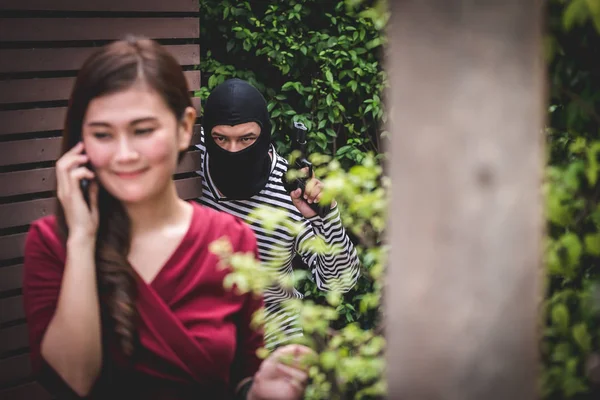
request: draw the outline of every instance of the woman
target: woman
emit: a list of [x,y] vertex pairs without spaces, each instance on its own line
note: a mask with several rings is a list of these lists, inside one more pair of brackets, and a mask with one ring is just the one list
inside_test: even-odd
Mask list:
[[[187,83],[178,62],[158,44],[150,40],[131,39],[106,45],[89,58],[80,70],[69,103],[63,140],[63,155],[56,163],[58,214],[35,221],[28,232],[25,251],[24,298],[29,331],[33,369],[43,384],[60,397],[171,399],[226,399],[234,397],[253,399],[300,399],[308,376],[298,360],[309,349],[287,346],[272,354],[262,365],[255,352],[263,343],[262,333],[250,328],[251,315],[262,306],[262,299],[223,289],[223,278],[228,272],[217,267],[218,259],[208,251],[208,244],[223,236],[228,237],[236,251],[257,253],[257,242],[251,230],[237,219],[179,198],[172,178],[179,160],[189,145],[196,114],[190,100]],[[290,354],[297,364],[288,366],[277,360]],[[90,182],[86,190],[80,183]]]

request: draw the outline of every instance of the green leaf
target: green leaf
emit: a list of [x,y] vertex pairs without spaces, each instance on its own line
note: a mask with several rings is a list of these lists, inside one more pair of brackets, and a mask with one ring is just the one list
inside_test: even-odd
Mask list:
[[349,85],[354,93],[355,92],[356,92],[358,85],[358,84],[355,80],[351,80],[349,83]]
[[336,356],[335,352],[331,351],[325,351],[327,352],[323,352],[320,356],[320,362],[323,367],[323,369],[327,370],[331,370],[334,369],[338,361],[338,357]]
[[329,70],[328,70],[325,72],[326,78],[330,83],[333,83],[333,75],[331,71]]
[[589,9],[587,4],[587,0],[571,0],[567,6],[563,14],[563,26],[566,31],[569,31],[575,24],[579,24],[583,22],[588,17],[588,13]]
[[213,75],[210,76],[208,80],[208,85],[209,89],[210,89],[214,88],[217,84],[217,76],[213,74]]
[[599,33],[600,31],[600,1],[596,0],[586,0],[588,9],[589,9],[590,13],[596,29]]
[[232,40],[230,40],[229,42],[228,40],[226,47],[226,51],[229,52],[234,48],[235,44],[236,43]]
[[598,155],[600,152],[600,142],[594,142],[589,148],[587,153],[587,157],[588,165],[586,170],[586,174],[589,182],[592,187],[596,183],[598,176],[599,168],[598,159]]
[[551,314],[551,318],[554,325],[564,334],[568,333],[569,329],[569,312],[567,308],[564,304],[556,304],[552,309]]
[[562,342],[557,344],[554,348],[554,350],[551,356],[552,361],[557,362],[566,362],[571,356],[571,348],[570,344],[565,342]]
[[585,245],[585,249],[587,253],[595,256],[600,256],[600,233],[596,233],[592,234],[587,234],[585,237],[584,241]]
[[577,137],[570,145],[569,147],[569,151],[573,153],[580,153],[584,151],[586,149],[587,145],[587,141],[585,138],[581,137]]
[[573,233],[567,233],[560,238],[560,242],[566,250],[566,261],[568,266],[571,267],[576,266],[579,262],[582,252],[582,246],[580,241],[577,235]]
[[592,340],[590,335],[585,324],[579,323],[572,328],[573,337],[580,348],[584,353],[590,353],[591,349]]

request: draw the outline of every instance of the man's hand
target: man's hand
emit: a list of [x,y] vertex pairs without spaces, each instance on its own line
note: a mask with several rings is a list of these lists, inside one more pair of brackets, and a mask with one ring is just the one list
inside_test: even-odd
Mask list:
[[[290,193],[292,201],[295,206],[305,218],[311,218],[318,214],[309,206],[314,203],[319,203],[322,196],[322,192],[324,187],[323,183],[315,177],[313,171],[313,176],[307,181],[303,196],[302,193],[302,189],[298,188]],[[306,175],[308,172],[308,168],[304,168],[300,171]],[[336,204],[333,201],[332,207]]]

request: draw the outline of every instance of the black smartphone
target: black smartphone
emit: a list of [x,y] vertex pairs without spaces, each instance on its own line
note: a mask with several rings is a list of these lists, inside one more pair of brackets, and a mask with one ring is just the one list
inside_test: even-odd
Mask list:
[[[89,191],[90,180],[83,178],[79,183],[84,199],[89,207],[90,206]],[[70,143],[69,144],[69,148],[73,148],[78,142],[79,141],[73,141],[73,137]],[[91,164],[89,162],[84,166],[87,168],[91,171],[93,171]],[[85,155],[85,150],[81,153]]]
[[88,206],[89,208],[90,206],[89,189],[90,181],[85,178],[80,180],[80,187],[85,201]]
[[[90,180],[86,178],[84,178],[80,180],[79,184],[85,201],[89,209],[90,205],[89,190]],[[93,169],[90,162],[89,164],[89,162],[85,164],[85,167],[91,171],[93,171]],[[82,153],[85,154],[85,151]]]

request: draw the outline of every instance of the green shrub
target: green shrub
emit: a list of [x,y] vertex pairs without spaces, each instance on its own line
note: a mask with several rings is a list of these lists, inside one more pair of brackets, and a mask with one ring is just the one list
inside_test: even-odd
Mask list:
[[[273,131],[278,151],[285,155],[289,152],[288,134],[293,120],[304,122],[309,129],[310,151],[332,156],[339,161],[344,179],[349,179],[351,166],[363,167],[365,186],[360,186],[360,199],[376,196],[379,200],[373,207],[365,207],[366,214],[384,220],[387,191],[373,195],[378,188],[383,188],[378,162],[383,155],[382,141],[387,137],[382,127],[386,118],[383,106],[386,78],[382,65],[382,54],[386,39],[381,30],[385,24],[384,1],[376,1],[376,7],[368,7],[362,0],[335,1],[301,0],[261,2],[201,0],[201,39],[203,86],[197,95],[204,99],[212,88],[227,78],[238,77],[249,81],[262,91],[268,101],[274,124]],[[547,133],[547,166],[543,185],[548,223],[545,244],[545,296],[542,312],[543,320],[541,394],[544,399],[594,399],[600,397],[587,375],[587,362],[600,346],[600,329],[596,283],[599,275],[600,249],[600,79],[600,0],[551,0],[547,2],[547,32],[544,43],[548,62],[549,98]],[[326,343],[311,343],[325,355],[315,362],[316,383],[309,388],[308,398],[362,398],[361,390],[372,390],[364,398],[381,396],[385,389],[380,377],[371,376],[352,385],[346,380],[357,377],[348,375],[361,368],[372,374],[382,371],[381,357],[384,347],[379,331],[380,279],[386,253],[381,244],[382,227],[362,218],[351,192],[335,194],[341,199],[344,221],[357,240],[366,274],[357,287],[342,301],[316,293],[312,286],[305,284],[304,291],[318,303],[307,302],[305,307],[314,319],[333,320],[328,334],[317,328],[312,338],[322,339],[324,334],[339,337],[330,349]],[[326,167],[323,173],[331,179],[337,173]],[[369,349],[367,356],[359,351],[360,345]],[[369,151],[377,155],[375,159],[368,157]],[[366,238],[360,232],[372,232]]]
[[382,65],[382,45],[385,40],[374,19],[369,17],[370,9],[363,6],[351,7],[342,1],[300,0],[283,0],[267,2],[200,0],[201,22],[201,41],[203,85],[198,95],[204,100],[212,88],[226,79],[235,77],[247,80],[258,88],[266,97],[273,121],[273,133],[278,151],[287,156],[289,149],[288,135],[294,120],[303,122],[309,130],[309,151],[335,156],[347,166],[361,161],[367,151],[381,152],[382,123],[385,119],[382,95],[386,80]]
[[597,54],[600,44],[600,38],[596,29],[600,28],[600,2],[575,0],[568,2],[556,0],[548,2],[548,33],[545,41],[549,66],[549,109],[547,135],[548,141],[548,164],[543,188],[546,199],[546,209],[548,221],[548,235],[545,245],[546,282],[545,325],[541,350],[543,359],[542,396],[548,399],[591,399],[597,396],[586,374],[586,363],[592,353],[598,350],[600,329],[595,298],[600,252],[600,192],[599,165],[600,143],[599,138],[600,118],[596,112],[600,103],[600,65]]

